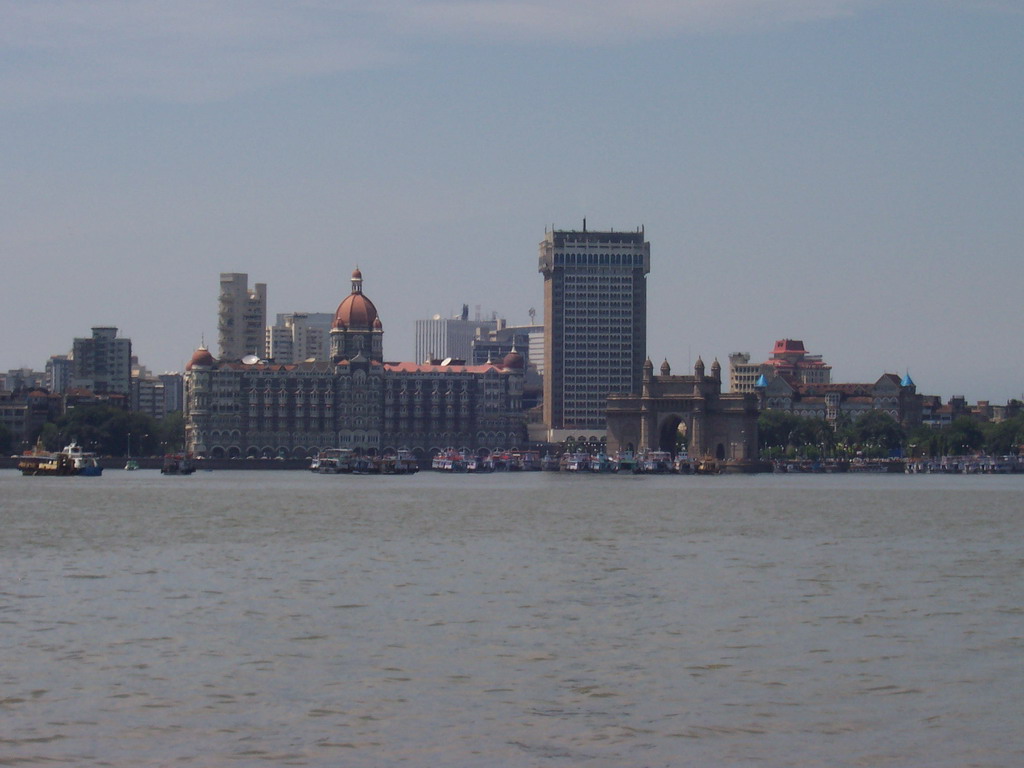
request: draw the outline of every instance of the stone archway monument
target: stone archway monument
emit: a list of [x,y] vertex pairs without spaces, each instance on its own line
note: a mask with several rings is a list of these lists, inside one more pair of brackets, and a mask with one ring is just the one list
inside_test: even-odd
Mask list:
[[721,368],[716,359],[708,376],[702,360],[698,358],[691,376],[672,376],[667,360],[661,365],[660,375],[655,376],[650,358],[644,362],[641,394],[611,394],[607,402],[608,454],[628,450],[637,452],[665,450],[675,454],[677,434],[686,434],[689,456],[694,460],[717,463],[720,469],[738,471],[763,471],[765,466],[758,458],[758,402],[755,394],[721,393]]

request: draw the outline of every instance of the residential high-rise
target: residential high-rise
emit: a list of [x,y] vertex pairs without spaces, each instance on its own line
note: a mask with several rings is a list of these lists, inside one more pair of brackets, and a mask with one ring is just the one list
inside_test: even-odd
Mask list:
[[593,435],[604,431],[608,394],[639,392],[646,351],[646,276],[650,270],[650,247],[642,227],[635,232],[587,231],[585,220],[583,231],[549,230],[539,248],[539,271],[544,275],[545,327],[544,380],[544,419],[551,440],[559,440],[567,433]]
[[256,283],[253,290],[248,289],[248,275],[244,273],[221,273],[219,302],[218,325],[220,357],[226,360],[238,360],[252,353],[262,358],[266,356],[267,295],[266,284]]
[[96,394],[118,394],[128,396],[131,391],[131,340],[126,338],[117,338],[117,327],[93,327],[91,338],[74,338],[71,386],[85,388]]
[[296,363],[308,360],[328,360],[330,356],[330,333],[335,315],[331,313],[295,313],[278,314],[276,324],[266,329],[267,357],[278,363]]

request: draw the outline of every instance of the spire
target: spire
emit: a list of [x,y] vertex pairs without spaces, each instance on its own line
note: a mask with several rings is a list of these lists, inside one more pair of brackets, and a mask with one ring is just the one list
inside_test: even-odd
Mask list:
[[662,376],[669,376],[671,371],[670,366],[666,357],[661,365],[660,372]]

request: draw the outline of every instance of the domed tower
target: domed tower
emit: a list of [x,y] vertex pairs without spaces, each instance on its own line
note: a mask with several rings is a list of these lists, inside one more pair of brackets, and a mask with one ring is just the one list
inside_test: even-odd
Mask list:
[[711,378],[716,382],[721,383],[721,366],[716,356],[713,362],[711,368]]
[[362,293],[362,272],[357,268],[351,275],[351,293],[339,304],[332,324],[331,337],[332,360],[336,363],[345,360],[351,360],[359,354],[372,361],[381,362],[383,358],[382,347],[383,328],[376,309],[372,301]]
[[671,373],[671,368],[666,357],[660,367],[660,372],[661,376],[669,376]]

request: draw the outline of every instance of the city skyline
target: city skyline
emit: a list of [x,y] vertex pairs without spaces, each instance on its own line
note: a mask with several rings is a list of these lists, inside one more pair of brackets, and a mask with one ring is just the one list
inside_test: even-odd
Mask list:
[[870,0],[734,2],[397,3],[283,7],[267,2],[202,5],[185,0],[173,6],[7,2],[3,38],[9,55],[0,69],[0,134],[5,146],[0,259],[8,276],[0,293],[0,319],[9,330],[0,353],[0,368],[41,367],[92,326],[117,326],[149,369],[181,371],[200,340],[217,348],[217,274],[238,271],[268,285],[268,313],[328,311],[345,295],[353,267],[366,272],[388,336],[386,358],[412,360],[415,320],[481,303],[519,325],[544,302],[534,260],[546,229],[644,227],[657,255],[648,290],[648,355],[679,370],[739,351],[764,359],[778,338],[799,338],[829,361],[836,381],[872,381],[883,372],[910,373],[922,392],[1003,402],[1024,396],[1018,254],[1023,239],[1024,153],[1022,88],[1024,16],[1013,3],[923,0],[891,6]]

